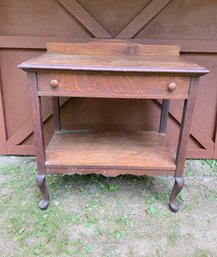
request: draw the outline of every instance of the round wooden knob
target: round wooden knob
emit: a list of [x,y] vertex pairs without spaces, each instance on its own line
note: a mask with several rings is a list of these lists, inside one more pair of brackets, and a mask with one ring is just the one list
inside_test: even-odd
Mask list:
[[57,87],[59,83],[56,79],[54,79],[50,81],[50,86],[53,88]]
[[176,83],[172,82],[168,85],[169,92],[170,91],[174,91],[175,90],[177,86]]

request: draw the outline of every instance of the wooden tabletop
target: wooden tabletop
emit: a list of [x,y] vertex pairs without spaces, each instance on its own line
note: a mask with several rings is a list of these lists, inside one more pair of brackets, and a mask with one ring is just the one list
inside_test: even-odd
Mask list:
[[55,43],[48,44],[48,52],[38,57],[34,58],[19,65],[19,68],[26,70],[34,70],[43,69],[60,70],[95,71],[131,72],[166,73],[183,73],[201,75],[208,73],[208,70],[200,66],[180,57],[178,52],[178,46],[149,46],[136,43],[130,43],[126,41],[109,40],[105,40],[101,41],[86,43]]

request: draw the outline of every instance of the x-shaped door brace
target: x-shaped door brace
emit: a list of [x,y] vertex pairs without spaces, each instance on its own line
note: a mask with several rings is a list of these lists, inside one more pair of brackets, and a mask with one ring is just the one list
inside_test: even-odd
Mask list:
[[[129,39],[134,37],[143,27],[163,9],[168,3],[172,1],[172,0],[154,0],[147,6],[132,20],[128,24],[117,36],[116,34],[116,38],[122,38]],[[58,0],[61,5],[72,15],[95,37],[98,38],[112,38],[112,35],[109,34],[86,10],[75,0]]]
[[[154,0],[147,6],[116,35],[115,38],[131,39],[145,26],[165,7],[173,0]],[[104,29],[102,25],[97,22],[76,0],[58,0],[59,3],[74,17],[86,28],[93,37],[100,38],[111,38],[113,37],[109,32]],[[191,135],[206,149],[214,149],[214,143],[206,133],[193,121],[192,124]],[[25,129],[25,133],[28,137],[32,132],[30,120],[13,136],[6,142],[10,145],[16,145],[21,143],[23,139],[23,129]],[[181,108],[176,103],[172,103],[171,106],[170,114],[176,121],[181,122]],[[51,104],[49,101],[48,105],[43,108],[47,110],[44,116],[45,121],[52,113]],[[63,105],[67,101],[65,98]]]

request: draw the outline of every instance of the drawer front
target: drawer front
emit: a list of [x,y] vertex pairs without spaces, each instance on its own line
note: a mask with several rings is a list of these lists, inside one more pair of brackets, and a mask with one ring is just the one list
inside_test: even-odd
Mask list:
[[178,99],[184,99],[188,98],[188,94],[190,81],[190,77],[178,76],[180,77],[164,75],[152,75],[133,73],[125,73],[120,74],[116,73],[78,72],[54,72],[50,73],[38,73],[38,95],[61,96],[93,97],[116,98],[135,98]]

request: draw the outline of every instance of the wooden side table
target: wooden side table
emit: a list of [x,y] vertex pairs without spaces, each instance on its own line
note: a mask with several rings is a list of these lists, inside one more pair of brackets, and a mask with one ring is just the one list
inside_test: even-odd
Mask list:
[[[47,209],[49,202],[49,195],[46,180],[47,173],[75,174],[99,173],[108,176],[117,176],[121,174],[146,175],[150,176],[163,175],[174,175],[175,183],[169,201],[170,208],[174,213],[180,208],[176,201],[176,197],[183,187],[184,183],[183,176],[186,148],[189,136],[191,122],[199,77],[209,72],[206,69],[183,59],[179,57],[180,46],[160,46],[146,45],[120,40],[100,40],[91,42],[77,43],[49,43],[47,53],[23,63],[19,67],[28,72],[28,80],[31,98],[35,142],[38,171],[36,178],[37,184],[42,193],[43,198],[38,205],[42,209]],[[62,129],[60,121],[59,100],[60,96],[75,97],[122,98],[139,99],[163,99],[159,131],[90,131],[86,130],[76,131],[67,131]],[[171,153],[166,136],[166,128],[170,99],[184,99],[184,104],[182,121],[177,149],[176,158]],[[41,100],[41,96],[52,96],[55,128],[54,133],[46,149],[44,143]]]

